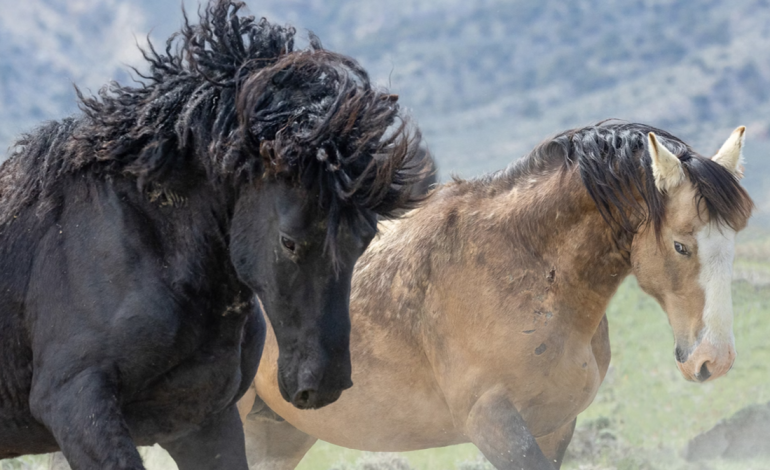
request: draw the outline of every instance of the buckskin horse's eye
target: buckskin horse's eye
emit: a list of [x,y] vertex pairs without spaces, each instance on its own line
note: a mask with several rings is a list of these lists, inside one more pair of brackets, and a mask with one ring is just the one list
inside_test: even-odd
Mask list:
[[675,250],[679,253],[683,255],[685,255],[689,254],[687,247],[682,244],[678,242],[674,242]]
[[295,252],[296,247],[296,243],[292,240],[286,237],[282,236],[281,237],[281,242],[284,247],[291,252]]

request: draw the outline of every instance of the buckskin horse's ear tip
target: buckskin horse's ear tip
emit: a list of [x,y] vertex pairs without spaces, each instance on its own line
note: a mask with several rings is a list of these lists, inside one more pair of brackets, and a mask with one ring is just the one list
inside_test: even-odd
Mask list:
[[738,177],[742,177],[742,151],[744,143],[746,126],[738,126],[731,134],[718,151],[712,158],[714,162],[718,163]]

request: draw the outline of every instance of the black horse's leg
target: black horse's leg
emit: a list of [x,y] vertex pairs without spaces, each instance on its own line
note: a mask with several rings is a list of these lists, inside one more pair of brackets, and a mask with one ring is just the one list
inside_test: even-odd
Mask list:
[[246,442],[246,452],[250,470],[293,470],[318,439],[299,430],[281,418],[271,410],[264,403],[257,395],[254,407],[243,423]]
[[561,467],[567,448],[572,438],[576,423],[576,419],[571,422],[558,429],[554,432],[550,434],[537,439],[537,443],[543,452],[549,459],[557,470]]
[[59,444],[63,453],[74,470],[106,469],[125,470],[144,470],[141,458],[132,440],[118,404],[117,389],[110,374],[98,369],[87,369],[70,377],[62,378],[58,371],[52,372],[44,368],[36,370],[30,397],[30,407],[35,417],[49,428]]
[[489,391],[480,397],[471,409],[466,422],[466,433],[471,440],[491,463],[499,470],[554,470],[552,463],[548,461],[530,432],[524,420],[509,399],[507,393],[504,389],[498,388]]
[[177,464],[180,470],[248,470],[244,445],[244,433],[236,405],[232,404],[219,413],[211,417],[199,429],[171,442],[165,443],[161,446],[167,450]]

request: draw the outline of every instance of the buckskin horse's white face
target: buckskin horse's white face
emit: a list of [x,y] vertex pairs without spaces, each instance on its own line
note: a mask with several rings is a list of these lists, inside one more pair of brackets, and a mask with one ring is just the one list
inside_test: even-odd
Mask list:
[[[680,160],[661,144],[651,132],[648,141],[656,187],[667,195],[665,216],[659,240],[650,224],[634,238],[631,257],[634,272],[643,290],[657,299],[666,312],[675,336],[677,365],[686,379],[701,382],[722,376],[731,368],[736,356],[732,326],[731,280],[736,231],[729,227],[710,220],[704,202],[697,197],[696,189],[685,176]],[[712,160],[718,163],[738,177],[745,127],[740,127],[735,130]]]

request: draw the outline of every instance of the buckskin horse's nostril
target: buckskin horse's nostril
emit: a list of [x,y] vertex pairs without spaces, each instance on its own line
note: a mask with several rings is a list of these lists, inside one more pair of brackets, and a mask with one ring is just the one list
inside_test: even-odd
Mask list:
[[699,382],[703,382],[707,380],[711,376],[711,372],[708,370],[707,363],[703,363],[700,369],[700,371],[696,374],[696,378]]
[[686,362],[689,355],[689,354],[682,349],[678,346],[675,349],[675,355],[677,362],[681,363],[685,363]]

